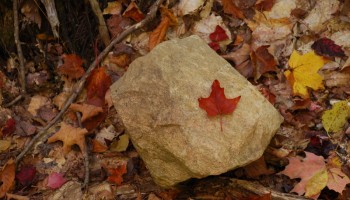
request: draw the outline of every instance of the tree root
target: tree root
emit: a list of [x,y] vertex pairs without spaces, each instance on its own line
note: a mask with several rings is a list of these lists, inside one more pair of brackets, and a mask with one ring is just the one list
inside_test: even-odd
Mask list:
[[15,160],[16,164],[29,152],[37,141],[45,135],[47,134],[47,130],[51,127],[58,122],[65,112],[74,101],[83,89],[87,78],[103,59],[112,49],[115,45],[124,39],[128,35],[136,30],[141,28],[151,21],[155,16],[159,6],[165,0],[158,0],[151,6],[150,10],[146,16],[142,21],[131,26],[120,34],[112,40],[110,44],[100,53],[94,61],[89,67],[84,75],[76,84],[71,95],[67,99],[62,108],[56,117],[51,121],[36,135],[33,138],[16,158]]

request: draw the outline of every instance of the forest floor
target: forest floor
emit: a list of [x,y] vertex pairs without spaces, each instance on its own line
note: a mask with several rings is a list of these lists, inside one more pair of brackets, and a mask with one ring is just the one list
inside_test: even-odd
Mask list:
[[[55,1],[55,7],[33,0],[13,1],[3,0],[0,5],[0,198],[11,199],[144,199],[152,200],[165,199],[246,199],[254,200],[279,199],[350,199],[350,189],[347,185],[350,181],[350,125],[348,121],[350,110],[348,99],[350,94],[350,0],[193,0],[171,0],[165,1],[125,0]],[[254,85],[284,117],[284,121],[262,157],[253,163],[218,176],[188,181],[170,189],[161,188],[154,183],[144,163],[130,141],[112,103],[109,87],[126,72],[130,63],[137,58],[145,55],[163,41],[190,36],[198,35],[213,49]],[[49,8],[57,12],[48,13]]]

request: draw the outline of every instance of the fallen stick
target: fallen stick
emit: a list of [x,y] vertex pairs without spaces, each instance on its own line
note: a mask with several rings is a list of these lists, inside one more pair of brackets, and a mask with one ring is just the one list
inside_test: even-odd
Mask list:
[[69,107],[72,104],[83,89],[87,78],[91,73],[98,65],[100,61],[102,61],[105,56],[111,51],[115,44],[116,44],[123,40],[128,35],[136,30],[141,28],[151,21],[155,16],[159,6],[165,0],[157,0],[151,7],[149,12],[143,20],[131,26],[111,41],[111,42],[97,57],[94,61],[89,67],[84,75],[77,83],[74,88],[72,94],[68,98],[64,104],[62,108],[56,117],[52,120],[36,135],[33,138],[26,146],[21,153],[17,156],[15,160],[16,164],[27,154],[38,140],[45,135],[48,129],[56,123],[59,122],[58,121]]

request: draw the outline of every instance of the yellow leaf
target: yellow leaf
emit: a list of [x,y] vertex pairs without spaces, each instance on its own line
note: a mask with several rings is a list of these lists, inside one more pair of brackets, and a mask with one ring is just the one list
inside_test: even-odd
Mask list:
[[11,141],[7,140],[0,140],[0,153],[7,150],[11,145]]
[[348,102],[346,101],[342,101],[335,103],[332,108],[332,109],[325,111],[323,115],[322,116],[322,122],[324,127],[327,132],[338,132],[342,130],[347,120],[349,113],[350,110],[348,106]]
[[318,74],[318,70],[326,63],[329,61],[323,57],[315,54],[313,50],[301,56],[297,51],[294,50],[290,58],[288,63],[291,68],[284,73],[287,79],[291,85],[293,89],[293,94],[298,95],[305,99],[310,97],[307,88],[311,88],[314,90],[323,89],[324,87],[322,82],[324,78]]
[[311,197],[319,194],[323,188],[325,188],[327,184],[328,180],[328,174],[326,169],[324,168],[315,174],[307,183],[305,189],[305,196],[307,197]]

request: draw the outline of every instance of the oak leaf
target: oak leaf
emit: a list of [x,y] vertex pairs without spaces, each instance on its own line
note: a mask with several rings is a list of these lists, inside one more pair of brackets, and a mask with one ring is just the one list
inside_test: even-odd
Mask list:
[[94,69],[91,73],[91,74],[87,79],[86,84],[87,94],[87,98],[86,103],[97,106],[103,106],[105,103],[105,95],[107,91],[112,83],[111,77],[106,73],[106,71],[105,67],[99,67],[101,68]]
[[141,20],[145,18],[145,16],[140,10],[137,5],[133,0],[128,6],[126,10],[124,12],[122,16],[124,17],[128,17],[136,21],[136,22],[140,22]]
[[327,132],[338,132],[342,130],[344,126],[347,121],[347,119],[349,116],[350,109],[347,101],[342,101],[335,103],[332,108],[332,109],[325,111],[323,115],[322,116],[322,123],[324,127]]
[[170,26],[174,26],[178,24],[177,18],[175,17],[173,13],[164,7],[161,7],[161,12],[162,16],[160,24],[153,30],[149,37],[149,43],[148,45],[150,50],[151,50],[157,45],[163,41],[167,32],[167,31]]
[[345,54],[341,47],[338,45],[332,40],[328,38],[321,38],[317,40],[311,45],[311,47],[318,55],[332,57],[344,57],[345,55]]
[[29,186],[33,181],[35,177],[36,173],[36,168],[33,166],[23,166],[20,171],[16,174],[16,178],[21,184],[21,185],[25,186]]
[[126,162],[125,164],[121,164],[123,165],[116,167],[118,168],[109,168],[108,171],[109,176],[108,177],[108,181],[115,183],[118,185],[121,185],[123,181],[123,177],[122,177],[127,171]]
[[15,164],[13,160],[11,158],[5,165],[0,172],[0,179],[1,183],[0,190],[0,198],[3,198],[5,195],[11,188],[14,183],[15,177]]
[[64,64],[59,66],[58,68],[58,72],[61,74],[66,75],[71,79],[77,79],[83,76],[85,72],[84,68],[82,67],[83,63],[83,61],[78,55],[72,54],[66,54],[62,56],[64,63]]
[[103,112],[103,111],[102,107],[101,107],[96,106],[83,103],[85,104],[80,104],[72,103],[69,108],[72,110],[83,113],[82,114],[82,116],[81,121],[83,122],[90,118],[91,118],[98,115],[98,114]]
[[305,99],[309,97],[308,87],[314,90],[323,89],[324,87],[323,82],[323,77],[317,72],[324,64],[329,61],[321,56],[316,55],[314,51],[311,51],[301,56],[297,51],[294,50],[290,58],[288,63],[291,68],[283,73],[292,87],[294,95],[298,95]]
[[223,10],[224,8],[224,13],[233,15],[234,16],[240,19],[244,19],[244,13],[235,5],[233,0],[222,0],[221,3],[222,1]]
[[[308,188],[306,188],[309,181],[318,173],[326,168],[325,162],[323,157],[322,156],[318,156],[314,154],[309,152],[305,152],[306,156],[305,158],[299,157],[300,156],[289,158],[288,157],[289,163],[284,170],[279,173],[287,176],[292,179],[299,178],[302,180],[297,184],[295,186],[291,191],[291,192],[295,192],[299,195],[304,195],[305,191],[314,189],[314,185],[310,182]],[[324,181],[328,181],[324,179],[320,179],[320,180]],[[318,182],[322,185],[324,183]],[[312,192],[313,195],[316,192]]]
[[209,117],[213,117],[219,115],[220,115],[220,119],[221,131],[222,129],[222,115],[230,114],[233,113],[236,108],[238,103],[240,100],[241,96],[236,97],[232,99],[227,99],[224,93],[224,88],[220,88],[220,83],[218,80],[214,80],[213,84],[212,85],[212,90],[210,96],[207,98],[200,98],[198,99],[200,108],[204,109]]
[[84,127],[84,129],[80,128],[77,128],[63,122],[62,122],[60,130],[48,139],[48,143],[52,143],[58,141],[58,140],[63,142],[63,148],[64,154],[66,154],[70,152],[71,148],[74,144],[77,144],[80,148],[80,150],[84,152],[86,148],[85,140],[85,136],[86,134],[87,136],[88,132]]

